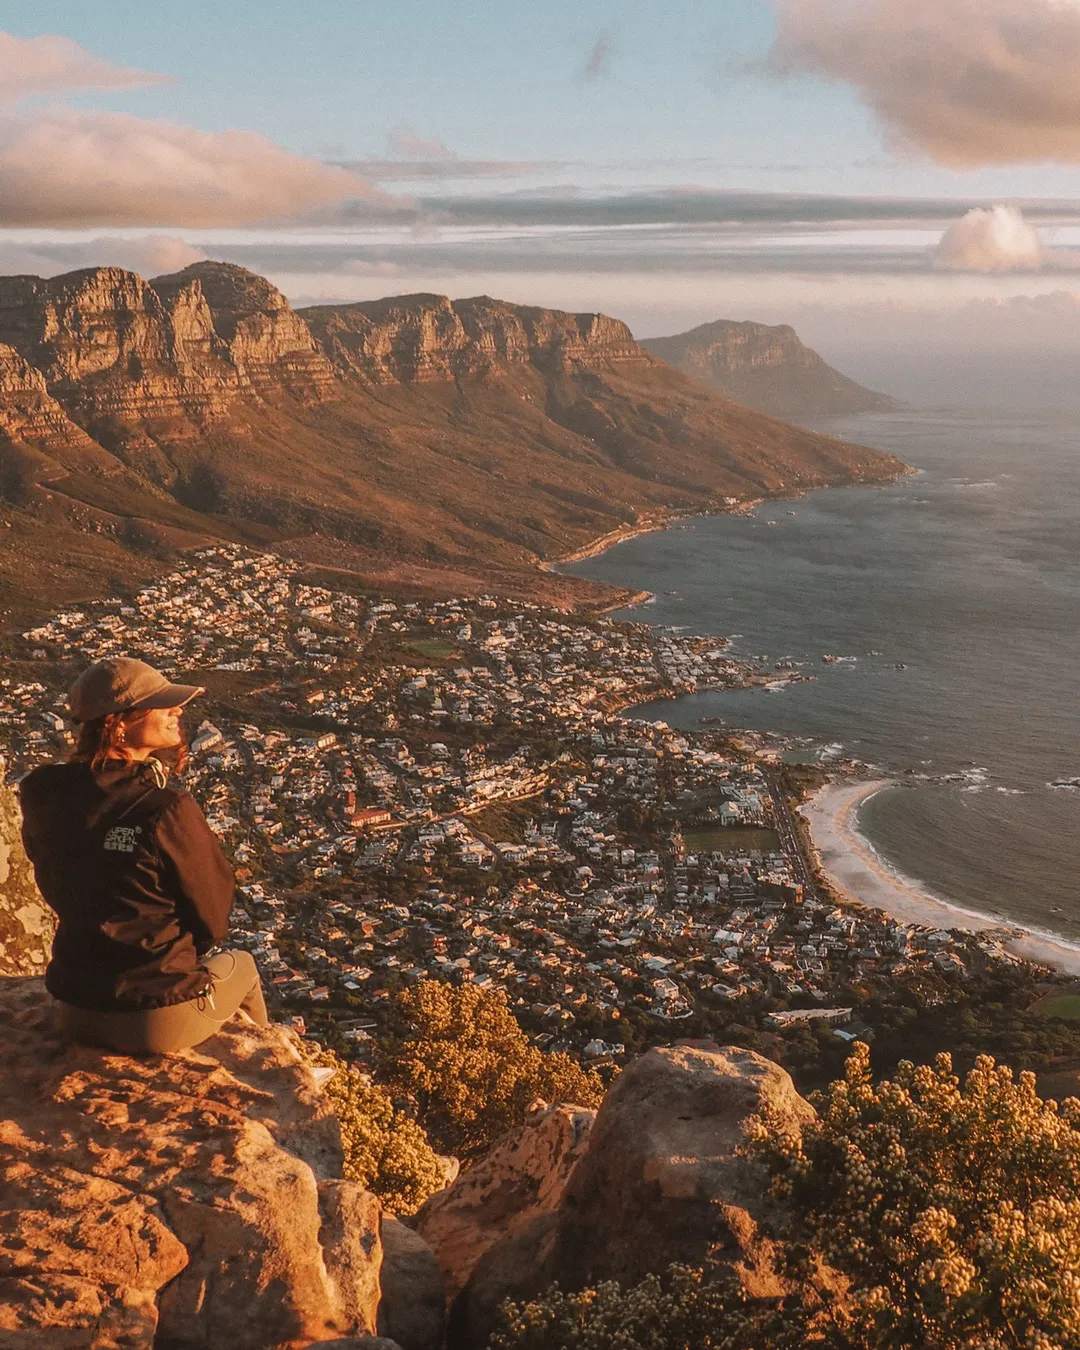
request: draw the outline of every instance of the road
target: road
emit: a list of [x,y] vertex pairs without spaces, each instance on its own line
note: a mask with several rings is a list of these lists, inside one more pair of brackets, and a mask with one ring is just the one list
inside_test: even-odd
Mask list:
[[765,775],[773,805],[773,814],[782,849],[789,861],[796,880],[802,883],[806,898],[817,898],[817,891],[812,872],[805,854],[802,838],[778,776],[775,772],[765,770]]

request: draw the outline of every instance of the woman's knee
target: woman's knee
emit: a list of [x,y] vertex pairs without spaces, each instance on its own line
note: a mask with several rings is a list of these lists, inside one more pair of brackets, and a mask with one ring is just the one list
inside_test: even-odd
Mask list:
[[258,970],[253,956],[247,951],[240,949],[229,949],[218,953],[206,960],[205,967],[217,983],[237,981],[240,985],[249,985],[258,979]]
[[232,953],[236,961],[236,977],[252,984],[259,981],[259,974],[256,962],[251,953],[245,950],[237,950]]

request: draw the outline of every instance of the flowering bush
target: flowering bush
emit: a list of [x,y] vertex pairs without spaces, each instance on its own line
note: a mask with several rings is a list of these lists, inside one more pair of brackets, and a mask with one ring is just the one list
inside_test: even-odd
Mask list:
[[395,1011],[405,1019],[406,1035],[385,1047],[379,1071],[395,1092],[412,1100],[417,1115],[439,1148],[467,1159],[476,1156],[509,1129],[525,1120],[530,1104],[538,1098],[597,1107],[605,1094],[603,1080],[594,1072],[587,1072],[567,1054],[544,1053],[531,1045],[515,1019],[503,990],[481,990],[469,985],[455,987],[441,981],[425,980],[400,995]]
[[336,1070],[323,1087],[340,1125],[345,1160],[344,1175],[374,1193],[391,1212],[408,1215],[416,1212],[428,1197],[444,1187],[444,1175],[439,1161],[421,1125],[396,1109],[388,1093],[355,1067],[344,1061],[331,1050],[321,1050],[312,1062]]
[[802,1232],[804,1265],[816,1254],[851,1282],[846,1294],[828,1304],[827,1327],[819,1328],[828,1344],[880,1350],[1073,1350],[1080,1345],[1080,1101],[1044,1102],[1036,1094],[1033,1074],[1019,1075],[983,1056],[961,1084],[947,1055],[939,1055],[932,1067],[900,1063],[895,1080],[873,1084],[867,1047],[859,1045],[847,1063],[845,1075],[823,1095],[818,1121],[796,1137],[766,1117],[750,1121],[753,1148],[772,1170],[776,1192],[790,1200]]

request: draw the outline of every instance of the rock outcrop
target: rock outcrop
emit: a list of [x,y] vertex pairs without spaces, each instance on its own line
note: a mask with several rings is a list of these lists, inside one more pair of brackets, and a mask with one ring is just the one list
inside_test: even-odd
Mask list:
[[196,263],[175,274],[155,278],[150,284],[172,315],[175,350],[183,351],[190,366],[195,353],[204,364],[211,353],[223,355],[232,366],[238,390],[268,395],[284,391],[301,402],[318,402],[335,396],[335,373],[304,320],[292,310],[283,294],[266,279],[229,264],[209,261]]
[[818,353],[803,344],[792,327],[720,320],[675,336],[645,339],[642,346],[708,389],[740,403],[780,417],[804,417],[895,410],[899,405],[894,399],[861,386],[827,364]]
[[48,960],[55,926],[54,916],[38,892],[31,865],[21,844],[21,816],[15,793],[2,782],[4,760],[0,759],[0,977],[42,974]]
[[796,1091],[789,1075],[776,1064],[749,1050],[684,1047],[654,1049],[635,1061],[615,1083],[602,1104],[585,1154],[570,1180],[560,1209],[555,1261],[561,1278],[581,1285],[609,1279],[632,1284],[658,1268],[658,1262],[732,1266],[751,1295],[765,1297],[782,1293],[773,1261],[775,1249],[767,1234],[780,1217],[768,1197],[765,1170],[740,1152],[746,1142],[745,1123],[749,1116],[767,1110],[797,1129],[814,1118],[814,1110]]
[[[734,1048],[687,1045],[650,1051],[628,1067],[608,1092],[554,1210],[534,1217],[483,1252],[452,1310],[450,1343],[454,1350],[483,1350],[505,1298],[528,1299],[556,1280],[565,1289],[578,1289],[609,1279],[631,1285],[673,1263],[732,1271],[752,1297],[780,1297],[788,1288],[777,1267],[777,1248],[771,1234],[783,1215],[769,1195],[765,1170],[742,1152],[747,1117],[767,1107],[797,1130],[814,1117],[813,1108],[798,1095],[787,1072],[753,1052]],[[438,1255],[436,1230],[428,1228]]]
[[403,1350],[441,1350],[444,1335],[446,1304],[443,1277],[432,1248],[416,1232],[388,1214],[382,1219],[381,1234],[383,1257],[380,1272],[381,1297],[378,1309],[378,1329],[380,1334],[399,1344]]
[[107,447],[129,449],[162,441],[194,438],[225,418],[237,398],[284,392],[302,401],[316,401],[334,394],[334,374],[303,321],[292,312],[284,296],[263,278],[226,264],[200,263],[149,284],[134,273],[115,267],[91,268],[49,279],[25,277],[0,278],[0,338],[41,374],[48,392],[71,418]]
[[135,1058],[60,1044],[51,1031],[52,1012],[37,980],[0,980],[0,1168],[0,1344],[7,1350],[292,1350],[319,1342],[376,1334],[382,1252],[379,1203],[355,1183],[342,1180],[339,1130],[290,1032],[233,1021],[202,1047],[175,1056]]
[[651,357],[636,343],[626,324],[601,314],[573,314],[510,304],[484,296],[454,301],[440,295],[417,294],[345,305],[311,307],[300,311],[321,345],[341,372],[374,384],[410,384],[454,380],[498,373],[502,368],[530,364],[540,369],[587,369],[614,361],[651,365]]
[[468,1280],[481,1257],[494,1245],[527,1229],[534,1220],[557,1210],[573,1169],[584,1152],[596,1112],[571,1105],[556,1105],[534,1112],[526,1123],[500,1139],[484,1157],[462,1173],[453,1185],[432,1197],[413,1220],[416,1230],[434,1250],[445,1281],[447,1296],[452,1300]]

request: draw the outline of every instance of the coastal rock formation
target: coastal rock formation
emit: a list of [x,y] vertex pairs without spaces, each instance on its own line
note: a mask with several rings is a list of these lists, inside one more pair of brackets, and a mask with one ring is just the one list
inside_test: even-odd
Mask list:
[[646,339],[641,345],[706,388],[742,404],[781,417],[801,417],[895,410],[899,405],[894,399],[865,388],[829,366],[817,353],[803,344],[792,327],[720,320],[675,336]]
[[526,1123],[501,1138],[484,1157],[464,1172],[452,1186],[432,1197],[412,1221],[417,1231],[434,1251],[445,1280],[447,1296],[452,1300],[468,1280],[479,1260],[491,1247],[528,1227],[534,1219],[557,1210],[569,1177],[585,1149],[596,1111],[568,1105],[556,1105],[534,1112]]
[[31,865],[22,847],[20,831],[21,817],[15,793],[2,783],[3,761],[0,757],[0,977],[41,974],[48,960],[55,925],[54,916],[38,892]]
[[52,1012],[37,980],[0,980],[0,1018],[5,1030],[0,1053],[0,1343],[11,1350],[97,1350],[109,1346],[137,1350],[295,1350],[324,1340],[375,1334],[380,1287],[380,1208],[373,1195],[342,1179],[339,1130],[290,1032],[234,1021],[197,1050],[166,1057],[130,1057],[60,1044],[52,1031]]
[[483,1350],[505,1298],[528,1299],[556,1280],[564,1289],[577,1289],[610,1279],[631,1285],[673,1263],[732,1270],[751,1297],[774,1298],[789,1290],[777,1266],[777,1247],[769,1232],[782,1220],[782,1212],[768,1194],[768,1180],[761,1165],[741,1154],[747,1117],[765,1109],[797,1131],[815,1116],[812,1107],[799,1096],[785,1070],[751,1051],[703,1043],[651,1050],[628,1067],[608,1092],[554,1210],[537,1216],[486,1250],[457,1300],[450,1320],[453,1350]]
[[152,572],[163,553],[224,538],[274,547],[310,562],[457,594],[526,593],[562,604],[579,596],[616,602],[611,590],[535,568],[619,529],[777,492],[893,478],[905,467],[888,456],[794,427],[713,395],[636,344],[626,324],[602,314],[570,314],[480,297],[458,300],[424,294],[294,311],[270,281],[229,263],[203,262],[149,282],[118,267],[91,268],[52,278],[0,277],[0,528],[12,528],[0,557],[0,585],[27,614],[103,591],[120,570],[132,580]]

